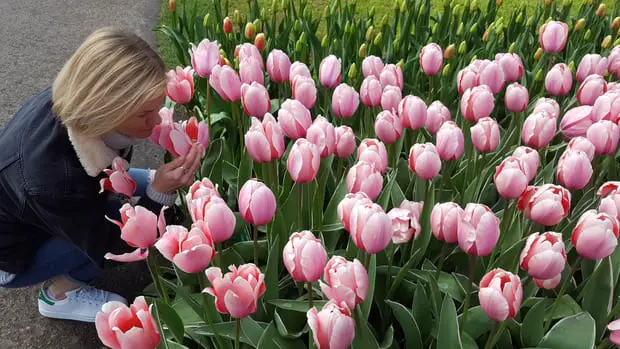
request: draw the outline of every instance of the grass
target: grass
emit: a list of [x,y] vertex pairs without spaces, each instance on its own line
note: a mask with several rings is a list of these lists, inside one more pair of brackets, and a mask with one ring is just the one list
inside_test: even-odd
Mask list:
[[[364,13],[374,7],[376,11],[376,18],[380,20],[385,15],[392,11],[395,1],[375,0],[358,1],[358,13]],[[512,12],[521,6],[525,6],[530,14],[541,0],[504,0],[498,13],[498,17],[509,17]],[[157,47],[167,66],[171,68],[178,64],[172,45],[169,39],[160,33],[157,33]],[[176,0],[190,6],[197,5],[197,13],[204,15],[213,10],[212,2],[208,0]],[[161,5],[159,19],[159,23],[170,25],[172,20],[171,14],[168,8],[168,0],[161,0]],[[322,12],[330,0],[307,0],[308,5],[317,13]],[[241,0],[229,0],[231,12],[237,9],[242,13],[248,9],[248,2]],[[431,0],[434,11],[442,8],[443,0]],[[616,0],[604,0],[609,13],[613,7]],[[573,0],[573,10],[579,9],[580,4],[588,0]],[[271,4],[271,0],[259,0],[260,5],[268,8]],[[473,0],[478,1],[478,5],[482,7],[486,6],[487,0]],[[454,2],[462,4],[468,2],[468,0],[451,0]],[[402,0],[396,0],[399,4]]]

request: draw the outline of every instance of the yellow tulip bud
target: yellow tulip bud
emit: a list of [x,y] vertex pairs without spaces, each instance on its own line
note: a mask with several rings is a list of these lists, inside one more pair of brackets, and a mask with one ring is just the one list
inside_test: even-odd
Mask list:
[[242,23],[241,16],[238,10],[235,10],[233,14],[233,21],[239,25],[243,24]]
[[253,40],[256,34],[256,32],[254,24],[250,22],[248,22],[245,27],[245,31],[244,32],[246,39],[251,40]]
[[458,53],[461,54],[461,55],[466,53],[467,51],[467,42],[465,41],[461,41],[460,45],[459,43]]
[[540,46],[536,51],[534,56],[534,60],[536,61],[540,60],[540,59],[542,56],[544,51],[543,50]]
[[602,17],[606,16],[605,15],[606,9],[606,5],[603,3],[601,3],[598,8],[596,12],[597,16]]
[[354,62],[350,67],[347,75],[349,79],[354,80],[357,76],[357,70],[356,65]]
[[502,7],[501,6],[503,3],[503,1],[501,0],[496,0],[496,8]]
[[174,0],[169,0],[168,5],[169,10],[172,12],[174,12],[176,9],[176,1]]
[[454,56],[456,52],[456,48],[454,44],[450,44],[444,51],[444,57],[445,59],[449,59],[453,57]]
[[509,47],[508,52],[510,53],[514,53],[516,50],[516,44],[514,41]]
[[266,45],[266,38],[264,33],[260,33],[256,35],[254,44],[258,49],[259,51],[263,51]]
[[376,46],[380,46],[382,43],[382,38],[383,40],[382,34],[380,31],[376,36],[373,42],[374,45]]
[[490,31],[491,27],[488,27],[485,31],[482,38],[485,42],[489,41],[490,37]]
[[586,22],[584,18],[580,18],[576,23],[574,29],[577,32],[583,30],[585,26]]
[[611,45],[612,39],[611,35],[607,35],[603,40],[601,44],[601,47],[606,49],[610,47]]
[[541,69],[538,69],[535,76],[535,80],[538,81],[542,81],[543,77],[543,73]]
[[589,38],[590,40],[592,34],[590,29],[588,29],[584,36],[584,40],[589,41]]
[[573,73],[575,72],[575,62],[571,60],[572,61],[570,61],[568,66],[570,71]]
[[208,27],[210,20],[210,15],[208,12],[204,17],[203,21],[203,25],[204,27]]
[[620,16],[616,17],[615,17],[611,25],[611,28],[615,30],[616,29],[620,28]]
[[363,58],[365,58],[367,55],[367,46],[364,42],[360,47],[358,51],[358,55]]
[[442,71],[442,76],[446,77],[447,76],[449,75],[451,71],[451,68],[450,64],[446,64],[448,65],[445,65]]
[[401,68],[401,70],[404,70],[404,60],[402,59],[400,60],[396,63],[397,66]]
[[257,32],[258,31],[262,31],[262,21],[258,18],[254,20],[253,24]]
[[325,48],[327,47],[329,42],[328,41],[328,36],[326,35],[324,35],[323,39],[322,37],[321,45],[324,49]]
[[456,32],[457,36],[462,36],[464,27],[464,23],[462,22],[460,22]]

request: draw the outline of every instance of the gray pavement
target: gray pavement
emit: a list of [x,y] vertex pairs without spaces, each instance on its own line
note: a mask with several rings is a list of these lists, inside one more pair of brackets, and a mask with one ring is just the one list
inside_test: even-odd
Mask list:
[[[157,23],[160,0],[0,0],[0,110],[0,125],[13,115],[26,99],[50,85],[65,61],[92,31],[102,26],[122,26],[136,31],[153,44],[155,37],[151,30]],[[0,288],[0,348],[61,348],[66,349],[101,348],[94,325],[75,322],[44,319],[37,313],[37,287],[23,289],[9,290]],[[123,265],[107,271],[99,285],[107,289],[119,293],[132,300],[149,281],[148,272],[144,264]],[[145,141],[135,148],[134,166],[145,167],[154,167],[162,161],[162,153]]]

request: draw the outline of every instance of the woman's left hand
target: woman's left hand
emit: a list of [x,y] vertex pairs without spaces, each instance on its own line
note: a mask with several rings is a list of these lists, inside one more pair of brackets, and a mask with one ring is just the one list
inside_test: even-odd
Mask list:
[[200,165],[201,155],[203,152],[203,148],[201,144],[195,143],[186,155],[179,157],[168,163],[160,167],[157,171],[151,186],[155,191],[163,193],[171,193],[182,187],[191,185],[194,181],[196,173]]

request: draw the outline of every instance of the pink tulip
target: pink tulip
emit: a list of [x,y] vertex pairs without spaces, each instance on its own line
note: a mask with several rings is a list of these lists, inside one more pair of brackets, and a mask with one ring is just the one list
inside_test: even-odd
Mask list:
[[269,223],[274,217],[276,209],[276,200],[273,193],[265,184],[254,179],[249,179],[242,187],[239,193],[238,199],[239,211],[242,217],[247,223],[259,226]]
[[514,82],[520,80],[524,73],[524,69],[522,61],[519,55],[515,53],[498,53],[495,57],[496,62],[499,64],[504,74],[506,82]]
[[351,316],[351,312],[345,303],[340,304],[330,300],[327,304],[325,304],[320,312],[314,307],[306,312],[308,326],[311,328],[314,342],[318,349],[348,349],[353,342],[355,335],[355,321]]
[[399,87],[402,91],[404,82],[403,77],[403,73],[400,67],[396,65],[392,64],[388,64],[384,66],[379,77],[381,83],[383,87],[390,85]]
[[520,160],[525,172],[528,183],[535,178],[539,165],[540,157],[539,153],[535,150],[531,148],[524,146],[520,146],[515,149],[512,155],[516,157]]
[[398,87],[389,85],[385,87],[381,96],[381,105],[383,110],[396,112],[397,109],[402,99],[402,92]]
[[292,98],[302,103],[306,108],[310,109],[315,105],[317,96],[317,90],[313,79],[302,75],[294,77],[296,78],[292,80]]
[[207,230],[201,229],[197,226],[192,228],[189,232],[185,227],[177,225],[171,225],[166,227],[166,231],[162,236],[154,245],[166,259],[174,263],[178,268],[187,273],[195,273],[202,272],[209,264],[215,256],[215,251],[214,242],[210,234]]
[[569,191],[561,186],[550,184],[546,184],[538,187],[532,186],[528,187],[518,200],[517,207],[520,211],[523,211],[524,216],[538,224],[546,226],[552,226],[557,224],[563,219],[567,217],[570,209],[571,201],[571,195]]
[[615,73],[618,77],[619,80],[620,78],[620,46],[615,46],[612,50],[608,56],[608,70],[610,74],[614,74]]
[[616,345],[620,345],[620,320],[616,320],[611,322],[607,325],[607,328],[610,332],[609,339],[612,343]]
[[564,63],[560,63],[553,66],[551,70],[547,74],[545,80],[545,87],[548,93],[555,96],[561,95],[565,95],[569,93],[571,89],[573,81],[572,74],[568,66]]
[[329,157],[333,154],[336,148],[336,132],[334,127],[327,119],[322,116],[318,116],[307,130],[306,136],[307,140],[316,145],[319,154],[321,158]]
[[596,210],[589,210],[584,213],[578,221],[576,226],[573,230],[571,237],[571,242],[575,247],[580,256],[587,259],[596,260],[602,259],[612,254],[617,246],[620,235],[620,227],[617,219],[605,213],[597,213]]
[[523,288],[520,280],[518,276],[498,268],[492,270],[483,277],[480,282],[478,295],[481,307],[486,314],[494,321],[501,322],[509,318],[513,318],[519,310],[523,296]]
[[166,108],[162,108],[159,113],[162,118],[162,122],[155,127],[150,137],[151,141],[169,151],[173,156],[178,157],[186,155],[191,149],[193,143],[200,143],[205,149],[209,144],[210,137],[209,134],[209,128],[205,122],[198,122],[196,117],[192,117],[188,120],[181,122],[173,122],[172,117],[172,111]]
[[261,53],[256,46],[250,43],[245,43],[237,46],[238,50],[238,55],[236,53],[234,57],[238,57],[240,62],[247,58],[252,57],[256,59],[260,64],[261,71],[264,67]]
[[161,341],[160,335],[157,328],[157,324],[151,313],[152,308],[148,306],[143,296],[138,296],[129,307],[120,302],[113,301],[105,303],[102,307],[100,312],[96,313],[95,325],[98,337],[105,346],[114,349],[152,349],[157,347]]
[[285,150],[284,137],[280,126],[275,119],[270,113],[266,113],[262,121],[252,116],[251,126],[245,136],[245,142],[250,156],[255,162],[262,163],[269,162],[275,159],[281,158]]
[[[422,128],[425,124],[427,120],[427,107],[425,103],[421,98],[412,95],[408,95],[399,102],[398,107],[398,115],[402,120],[403,127],[416,130]],[[448,112],[448,120],[449,118],[449,110]],[[443,118],[443,115],[438,116]],[[443,112],[441,109],[439,112]]]
[[278,83],[283,83],[289,80],[289,76],[290,72],[291,62],[287,54],[280,50],[276,49],[272,50],[267,59],[267,71],[271,80]]
[[241,87],[241,91],[242,95],[241,98],[245,113],[250,116],[262,118],[265,114],[269,112],[271,108],[271,104],[267,90],[264,86],[256,82],[252,82],[251,86],[245,83]]
[[215,243],[221,243],[231,238],[234,233],[236,223],[236,219],[234,213],[228,206],[224,200],[219,197],[212,197],[211,200],[198,199],[193,202],[199,204],[206,201],[205,205],[201,205],[202,209],[192,227],[198,227],[204,231],[208,231]]
[[364,192],[372,200],[377,198],[382,189],[383,183],[383,177],[374,164],[361,160],[352,167],[349,170],[346,178],[347,188],[350,193]]
[[196,199],[201,198],[205,198],[209,199],[214,196],[220,197],[218,190],[218,186],[213,184],[210,179],[204,177],[203,179],[195,182],[191,185],[186,196],[186,201],[189,202]]
[[287,161],[287,169],[292,179],[297,183],[308,183],[314,180],[314,179],[318,173],[320,165],[320,155],[317,146],[306,139],[302,138],[298,138],[294,143],[289,153]]
[[586,54],[582,59],[577,70],[576,77],[578,82],[583,82],[589,75],[596,74],[604,77],[607,70],[608,62],[607,58],[602,57],[598,54]]
[[570,190],[577,190],[582,189],[587,185],[591,178],[593,173],[592,165],[585,151],[567,149],[562,155],[558,161],[557,174],[558,183],[566,188]]
[[325,267],[323,276],[325,283],[319,280],[319,283],[322,291],[329,299],[338,303],[343,302],[351,309],[355,309],[355,305],[363,303],[368,294],[369,288],[369,281],[367,271],[356,258],[352,263],[341,256],[334,255],[328,262]]
[[382,96],[382,86],[379,80],[374,75],[370,75],[364,79],[360,88],[360,97],[364,105],[370,107],[375,107],[381,104]]
[[363,59],[362,65],[362,69],[364,77],[366,78],[370,76],[374,76],[378,80],[382,71],[384,67],[384,64],[380,57],[375,56],[371,55]]
[[302,62],[296,61],[294,62],[293,62],[290,68],[289,76],[289,80],[292,81],[298,76],[304,76],[309,78],[313,78],[306,64]]
[[255,82],[259,84],[264,85],[264,73],[261,67],[261,63],[256,58],[252,57],[248,57],[239,62],[239,73],[241,82],[249,85]]
[[387,110],[384,110],[378,114],[375,123],[375,132],[378,138],[385,143],[392,144],[396,142],[401,136],[403,132],[403,127],[401,119],[398,116]]
[[[120,208],[121,217],[121,221],[114,220],[106,217],[109,221],[120,227],[121,231],[120,237],[129,245],[133,247],[144,248],[148,248],[154,244],[158,237],[158,228],[165,229],[165,223],[163,214],[161,214],[159,220],[156,214],[141,206],[132,207],[128,202]],[[164,232],[159,229],[161,234]]]
[[562,274],[558,274],[552,278],[548,279],[533,279],[535,282],[536,286],[542,289],[544,289],[551,290],[556,288],[559,284],[561,280]]
[[289,273],[296,282],[316,282],[320,277],[326,264],[327,256],[326,250],[322,245],[320,240],[315,237],[310,231],[306,230],[300,232],[296,232],[291,235],[288,242],[283,249],[283,263]]
[[431,143],[425,143],[423,144],[419,143],[412,146],[409,153],[409,167],[412,172],[425,180],[429,180],[438,175],[441,168],[441,160],[435,146]]
[[374,203],[360,204],[354,206],[351,212],[350,219],[350,235],[357,248],[370,254],[375,254],[385,249],[391,240],[392,236],[392,222],[390,218],[385,212],[382,207]]
[[463,209],[457,204],[453,202],[447,202],[445,203],[438,203],[433,207],[430,218],[431,230],[434,236],[439,240],[451,244],[458,242],[458,228],[461,217],[464,213]]
[[618,82],[610,82],[607,84],[608,88],[608,92],[620,92],[620,83]]
[[235,102],[241,98],[241,81],[238,75],[234,69],[227,65],[221,66],[218,65],[213,68],[212,73],[209,79],[210,84],[224,101],[229,102]]
[[436,138],[437,150],[441,159],[445,161],[457,160],[463,153],[464,149],[464,136],[462,130],[452,121],[445,121],[436,134]]
[[515,199],[520,197],[527,187],[529,180],[527,176],[525,166],[522,160],[515,156],[510,156],[502,161],[501,165],[497,167],[494,177],[494,182],[498,192],[502,197],[508,200],[511,199]]
[[350,117],[354,115],[358,107],[359,103],[359,95],[354,88],[344,83],[342,83],[336,87],[333,93],[332,98],[332,110],[335,116],[341,118],[346,118]]
[[421,227],[419,221],[422,208],[422,203],[411,202],[406,200],[404,200],[398,208],[392,208],[388,213],[392,223],[392,242],[395,244],[408,243],[412,238],[417,239],[421,232]]
[[207,208],[211,202],[215,199],[221,199],[218,192],[217,195],[207,195],[201,196],[191,200],[187,200],[188,208],[189,212],[193,222],[204,221],[206,216],[206,212]]
[[584,80],[578,90],[577,94],[577,98],[579,102],[583,105],[588,105],[593,106],[597,98],[604,94],[607,90],[607,83],[602,76],[598,75],[590,75]]
[[349,231],[350,229],[350,216],[354,206],[358,204],[369,204],[373,202],[364,191],[359,191],[355,193],[350,193],[346,194],[344,198],[340,202],[337,208],[337,213],[341,222],[346,230]]
[[197,48],[194,44],[191,44],[191,61],[193,69],[200,77],[207,78],[211,75],[211,72],[214,67],[220,63],[220,44],[215,41],[211,41],[204,39],[199,44]]
[[564,269],[567,258],[561,233],[551,232],[546,232],[542,234],[538,233],[531,234],[528,238],[525,247],[521,253],[520,258],[520,267],[527,272],[533,278],[545,280],[550,279],[561,273]]
[[608,87],[608,92],[598,97],[594,103],[592,113],[594,119],[599,120],[609,120],[617,124],[620,122],[620,92],[610,92]]
[[319,80],[322,85],[328,88],[333,88],[339,85],[341,80],[341,60],[333,55],[329,55],[322,60],[319,67]]
[[281,106],[278,112],[278,122],[284,134],[291,139],[298,139],[306,136],[307,129],[312,125],[312,120],[310,112],[300,101],[292,99],[287,99]]
[[596,154],[605,155],[613,154],[617,148],[620,135],[618,125],[608,120],[601,120],[592,124],[588,129],[586,133],[587,139],[594,145]]
[[554,99],[548,98],[539,98],[536,103],[533,111],[531,112],[534,113],[540,111],[545,111],[551,115],[552,117],[557,119],[560,115],[560,107],[558,103]]
[[593,108],[587,105],[572,108],[566,112],[561,121],[560,124],[561,131],[566,138],[572,138],[580,136],[586,136],[588,128],[596,121],[592,113]]
[[211,285],[202,291],[215,297],[215,303],[217,311],[223,314],[229,314],[234,318],[242,318],[254,313],[257,309],[257,304],[258,298],[265,293],[266,289],[264,276],[256,265],[249,263],[238,266],[230,265],[229,268],[230,272],[223,275],[220,267],[211,267],[206,270],[205,273]]
[[505,100],[505,104],[507,109],[512,112],[522,112],[526,110],[528,104],[529,96],[527,88],[523,86],[518,83],[513,83],[506,88]]
[[539,111],[528,116],[523,125],[521,139],[526,145],[538,149],[546,147],[552,140],[557,130],[557,123],[555,118],[554,118],[544,111]]
[[369,163],[374,165],[377,170],[382,174],[387,171],[388,163],[388,157],[386,148],[384,143],[376,139],[364,139],[361,143],[357,150],[357,156],[359,161],[365,161]]
[[620,193],[614,192],[602,198],[598,209],[600,212],[605,213],[619,220],[620,220]]
[[465,253],[476,256],[486,256],[490,254],[497,243],[500,231],[500,220],[487,205],[481,204],[468,203],[465,208],[459,220],[457,233],[459,246]]
[[497,62],[492,61],[483,66],[479,73],[478,79],[480,85],[487,85],[493,94],[498,94],[503,88],[505,81],[503,70]]
[[568,35],[568,25],[565,23],[557,21],[550,21],[542,26],[540,29],[540,34],[539,38],[540,44],[543,50],[548,53],[556,53],[561,52],[564,48],[567,41]]
[[489,116],[493,110],[494,106],[494,97],[490,89],[486,85],[482,85],[466,90],[461,99],[460,106],[461,113],[466,120],[476,122],[481,118]]
[[[429,105],[426,112],[426,117],[425,126],[431,134],[436,134],[439,130],[443,123],[449,121],[451,117],[449,109],[445,106],[439,101],[435,101]],[[399,114],[404,121],[406,117],[402,116],[399,111]]]
[[175,70],[170,70],[167,74],[167,82],[165,91],[169,98],[175,102],[181,104],[186,104],[192,100],[194,92],[193,70],[189,67],[183,68],[178,66]]
[[606,197],[606,196],[611,194],[615,194],[619,192],[620,184],[620,182],[616,181],[610,181],[606,182],[601,186],[597,192],[597,195],[602,197]]
[[127,172],[124,167],[123,158],[119,157],[115,157],[112,163],[112,169],[105,169],[104,171],[108,178],[104,178],[100,180],[101,189],[99,193],[101,193],[105,190],[124,195],[129,198],[133,197],[136,190],[136,183]]
[[585,152],[590,162],[593,160],[595,152],[595,147],[593,143],[588,140],[588,138],[580,136],[581,137],[576,137],[570,140],[567,149],[575,150],[579,150]]
[[335,128],[336,140],[336,145],[334,151],[337,157],[342,158],[346,158],[350,156],[355,152],[356,146],[356,139],[355,135],[353,131],[349,126],[344,125]]
[[430,43],[423,47],[419,57],[420,65],[422,69],[425,74],[430,76],[435,75],[440,72],[443,64],[443,52],[440,46],[435,43]]
[[457,75],[457,87],[459,94],[463,95],[467,90],[479,85],[478,78],[478,72],[473,69],[467,67],[459,71]]
[[498,122],[489,117],[485,117],[478,120],[478,121],[471,129],[471,136],[472,142],[477,151],[482,152],[491,152],[495,150],[499,143],[500,134]]

